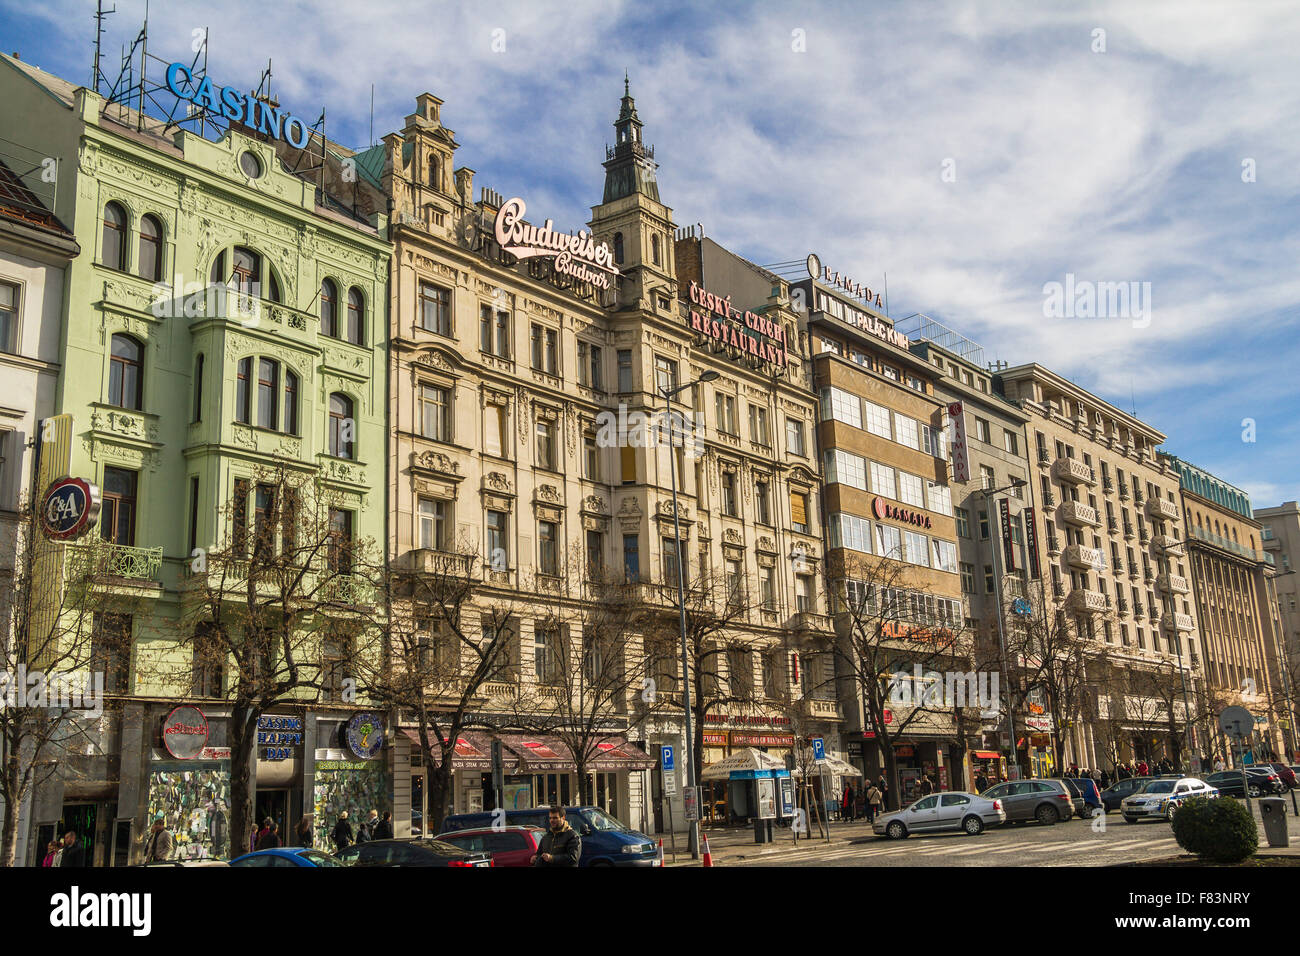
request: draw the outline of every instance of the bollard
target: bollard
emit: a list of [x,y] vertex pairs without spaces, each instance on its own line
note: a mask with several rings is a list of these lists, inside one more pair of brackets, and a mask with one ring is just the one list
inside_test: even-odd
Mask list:
[[1285,801],[1279,797],[1266,797],[1259,800],[1261,814],[1266,836],[1270,847],[1289,847],[1289,838],[1287,826],[1287,816],[1285,810]]

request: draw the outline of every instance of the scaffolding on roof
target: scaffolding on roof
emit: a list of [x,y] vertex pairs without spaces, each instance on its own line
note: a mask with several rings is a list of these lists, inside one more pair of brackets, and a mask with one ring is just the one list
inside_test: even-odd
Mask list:
[[922,313],[914,313],[896,322],[896,329],[912,339],[927,341],[956,355],[968,362],[982,369],[987,367],[982,347]]

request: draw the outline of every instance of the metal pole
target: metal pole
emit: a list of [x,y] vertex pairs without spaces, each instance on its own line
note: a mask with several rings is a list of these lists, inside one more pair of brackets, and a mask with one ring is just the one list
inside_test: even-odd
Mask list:
[[[687,786],[692,789],[696,786],[694,749],[687,647],[686,620],[684,594],[683,552],[681,541],[676,476],[675,450],[671,414],[672,393],[665,389],[661,392],[665,398],[670,442],[669,465],[671,481],[678,589],[684,713],[687,765]],[[699,844],[698,821],[692,820],[688,822],[688,846],[692,859],[699,859]]]
[[[997,618],[1005,693],[1004,696],[1007,715],[1008,739],[1009,743],[1008,776],[1010,776],[1010,768],[1016,765],[1016,751],[1010,687],[1007,668],[1007,652],[1003,619],[1004,608],[1002,602],[1000,580],[1001,575],[998,548],[1001,534],[1000,527],[996,522],[997,497],[990,499],[987,491],[984,495],[986,506],[987,519],[989,523],[991,548],[993,553],[995,594],[997,605]],[[992,533],[994,528],[999,528],[997,537]],[[1017,779],[1019,779],[1019,772],[1017,767]]]

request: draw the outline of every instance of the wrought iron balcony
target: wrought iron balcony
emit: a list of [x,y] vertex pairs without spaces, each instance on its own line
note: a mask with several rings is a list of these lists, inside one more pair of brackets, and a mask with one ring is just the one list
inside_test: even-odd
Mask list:
[[1130,496],[1130,492],[1128,486],[1125,484],[1120,484],[1118,488],[1118,497],[1122,500],[1128,500]]
[[163,548],[142,548],[101,541],[92,544],[72,546],[69,550],[70,573],[79,578],[89,578],[101,583],[128,582],[159,585]]

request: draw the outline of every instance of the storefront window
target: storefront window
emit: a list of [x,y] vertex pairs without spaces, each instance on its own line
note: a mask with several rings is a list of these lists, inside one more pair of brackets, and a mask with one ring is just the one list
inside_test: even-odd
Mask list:
[[229,809],[230,805],[230,780],[229,761],[171,761],[155,763],[150,773],[148,821],[152,822],[159,815],[163,816],[166,829],[173,834],[175,844],[173,858],[182,859],[209,858],[230,859]]
[[381,818],[385,811],[390,809],[385,766],[382,760],[364,761],[316,761],[314,797],[316,844],[322,847],[331,846],[329,836],[341,813],[346,810],[354,824],[367,818],[371,809],[377,810]]

